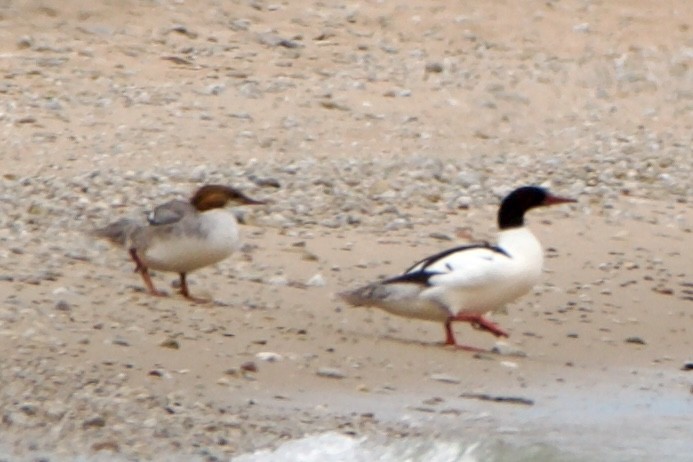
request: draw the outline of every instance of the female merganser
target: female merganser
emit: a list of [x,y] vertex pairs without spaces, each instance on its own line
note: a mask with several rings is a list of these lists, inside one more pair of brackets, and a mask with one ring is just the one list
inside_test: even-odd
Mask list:
[[181,294],[188,299],[200,301],[190,296],[186,279],[187,273],[200,268],[217,263],[232,254],[239,246],[239,234],[237,222],[233,214],[223,208],[230,202],[239,205],[263,204],[264,202],[251,199],[236,189],[221,185],[206,185],[197,190],[189,202],[177,200],[170,201],[155,208],[148,216],[149,225],[142,225],[131,219],[122,219],[94,231],[95,235],[105,238],[128,249],[130,255],[136,265],[135,271],[140,273],[149,292],[154,295],[164,295],[155,289],[149,274],[149,269],[174,272],[179,273]]
[[368,306],[377,307],[393,314],[413,318],[443,322],[446,334],[445,345],[453,345],[466,350],[482,351],[476,348],[457,344],[451,326],[453,321],[469,322],[475,327],[488,331],[497,336],[509,336],[501,328],[484,317],[485,313],[502,310],[505,305],[528,292],[539,280],[543,264],[543,253],[540,243],[529,229],[524,226],[524,213],[532,208],[577,201],[552,195],[545,189],[534,186],[525,186],[517,189],[504,198],[498,211],[498,241],[496,245],[484,243],[461,246],[444,251],[419,261],[400,275],[353,290],[338,294],[342,299],[354,306]]

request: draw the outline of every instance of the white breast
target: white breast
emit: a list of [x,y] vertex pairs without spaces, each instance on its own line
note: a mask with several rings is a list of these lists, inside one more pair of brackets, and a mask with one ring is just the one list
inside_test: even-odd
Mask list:
[[180,272],[189,272],[202,267],[214,264],[226,258],[234,252],[239,246],[239,235],[237,222],[231,213],[222,209],[213,209],[200,214],[187,216],[173,226],[180,227],[180,231],[164,237],[153,235],[150,244],[144,252],[143,259],[150,268],[165,271]]

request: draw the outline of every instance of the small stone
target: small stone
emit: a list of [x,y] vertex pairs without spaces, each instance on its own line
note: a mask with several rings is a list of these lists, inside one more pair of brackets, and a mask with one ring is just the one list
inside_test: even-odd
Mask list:
[[179,342],[177,340],[173,339],[167,339],[160,343],[160,346],[165,348],[176,349],[176,350],[180,348]]
[[452,241],[453,239],[452,237],[446,234],[437,232],[433,232],[429,234],[431,238],[444,241]]
[[30,36],[24,35],[19,38],[16,43],[18,49],[24,49],[31,48],[33,45],[34,41],[32,37]]
[[433,380],[440,382],[453,384],[457,384],[461,382],[460,379],[454,376],[450,375],[437,373],[438,374],[431,374],[430,377]]
[[460,196],[455,199],[454,207],[458,209],[462,209],[465,210],[470,208],[472,203],[472,198],[468,196]]
[[185,36],[190,39],[194,39],[198,37],[198,33],[192,31],[185,26],[178,24],[180,25],[175,25],[169,29],[173,32],[176,32],[180,34]]
[[314,287],[323,287],[327,284],[323,276],[319,273],[313,275],[306,283],[307,286]]
[[227,87],[223,84],[213,84],[209,86],[205,89],[205,93],[215,96],[220,94],[223,93],[226,88]]
[[319,261],[319,257],[313,253],[306,250],[304,250],[301,254],[301,256],[302,260],[307,261]]
[[289,283],[288,279],[284,276],[278,275],[277,276],[273,276],[266,280],[269,285],[280,286],[287,286]]
[[19,408],[25,415],[32,416],[36,415],[38,411],[38,407],[36,404],[32,403],[24,403],[19,406]]
[[244,372],[254,372],[252,373],[258,372],[258,368],[255,362],[251,361],[247,361],[240,365],[240,370]]
[[431,405],[435,405],[443,403],[445,401],[443,398],[437,397],[432,397],[421,401],[424,403],[422,404]]
[[627,338],[626,337],[625,343],[644,345],[647,343],[640,337],[636,336],[632,336]]
[[239,31],[243,31],[248,30],[251,24],[251,20],[244,18],[237,18],[239,19],[235,19],[230,22],[229,26],[232,30]]
[[347,106],[344,104],[342,104],[332,100],[321,100],[320,103],[321,106],[327,109],[333,109],[343,111],[350,111],[351,109]]
[[693,361],[689,361],[685,362],[682,368],[683,371],[693,371]]
[[69,303],[64,300],[59,300],[55,305],[55,309],[59,311],[70,311],[71,307]]
[[500,355],[507,356],[524,357],[528,355],[523,351],[519,348],[515,346],[502,341],[498,341],[494,346],[491,351]]
[[100,416],[96,416],[86,420],[83,422],[82,426],[84,429],[93,428],[101,428],[105,426],[106,422],[104,418]]
[[253,175],[249,176],[249,178],[252,182],[258,186],[263,187],[281,188],[281,183],[275,178],[267,177],[269,178],[260,178]]
[[273,352],[260,352],[256,354],[256,358],[259,360],[269,362],[277,362],[282,360],[283,356],[277,353]]
[[106,441],[95,442],[91,447],[94,452],[103,451],[119,452],[120,448],[118,443],[113,440],[104,440]]
[[441,63],[435,62],[431,62],[433,63],[427,63],[425,67],[425,71],[428,73],[439,73],[443,72],[443,66]]
[[342,379],[346,377],[345,373],[339,369],[335,368],[324,367],[317,370],[316,375],[323,377],[338,379]]
[[666,295],[672,295],[674,294],[674,290],[670,288],[661,286],[658,286],[651,289],[655,292],[659,294]]
[[454,180],[456,184],[462,187],[466,188],[470,188],[474,186],[478,186],[482,181],[482,175],[474,171],[461,171]]

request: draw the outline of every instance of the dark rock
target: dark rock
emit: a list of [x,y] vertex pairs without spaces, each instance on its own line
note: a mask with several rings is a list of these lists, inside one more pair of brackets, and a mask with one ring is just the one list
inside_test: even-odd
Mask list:
[[106,422],[104,418],[100,416],[96,416],[86,420],[83,422],[82,426],[84,429],[93,428],[101,428],[105,426]]

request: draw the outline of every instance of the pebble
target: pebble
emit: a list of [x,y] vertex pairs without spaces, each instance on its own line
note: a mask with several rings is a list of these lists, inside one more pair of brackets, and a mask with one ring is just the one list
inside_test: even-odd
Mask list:
[[347,377],[346,373],[344,373],[341,369],[328,367],[321,367],[316,372],[316,376],[337,379],[342,379]]
[[425,68],[426,72],[431,73],[439,73],[443,72],[444,68],[442,63],[437,62],[430,62],[426,64]]
[[64,300],[59,300],[55,305],[55,309],[59,311],[70,311],[71,307],[69,303]]
[[173,349],[177,350],[180,349],[180,345],[178,341],[174,339],[170,338],[165,340],[160,343],[160,346],[166,348]]
[[326,285],[326,281],[324,277],[319,273],[313,275],[306,283],[307,286],[312,287],[323,287]]
[[36,415],[38,411],[38,406],[34,403],[24,403],[19,406],[20,411],[24,413],[25,415],[32,416]]
[[251,361],[247,361],[247,362],[242,363],[240,367],[240,370],[246,372],[254,372],[252,373],[258,372],[258,368],[255,362]]
[[491,351],[498,354],[505,356],[525,357],[528,355],[522,350],[517,346],[501,341],[497,341],[493,347]]
[[266,280],[267,284],[277,286],[285,286],[289,284],[289,281],[287,277],[281,275],[277,275],[271,277]]
[[433,232],[429,234],[430,237],[437,240],[446,241],[452,241],[453,239],[450,235],[442,233],[437,232]]
[[278,362],[282,360],[283,360],[283,356],[281,354],[274,352],[258,352],[255,356],[257,359],[262,361],[269,362]]
[[644,345],[647,343],[640,337],[636,336],[632,336],[625,339],[625,343],[636,344],[640,345]]
[[106,426],[106,419],[100,416],[96,416],[83,421],[82,426],[84,429],[95,428],[100,428]]
[[430,374],[430,378],[435,381],[452,384],[457,384],[461,383],[461,380],[457,377],[451,375],[440,373]]
[[512,369],[516,369],[519,367],[518,363],[510,361],[502,361],[501,360],[500,365],[506,368]]

